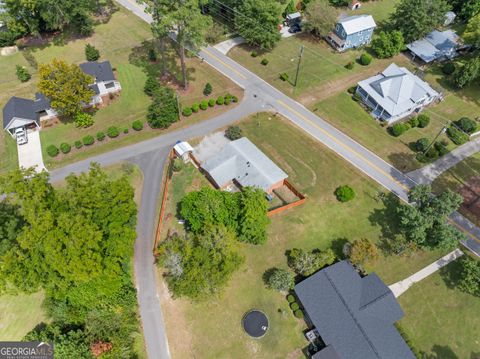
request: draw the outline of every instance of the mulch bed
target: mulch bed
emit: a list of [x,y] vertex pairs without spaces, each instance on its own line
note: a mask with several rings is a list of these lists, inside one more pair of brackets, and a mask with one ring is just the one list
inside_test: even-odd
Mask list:
[[474,177],[467,182],[461,189],[460,187],[459,193],[463,198],[464,200],[460,208],[471,213],[477,217],[480,221],[480,177]]

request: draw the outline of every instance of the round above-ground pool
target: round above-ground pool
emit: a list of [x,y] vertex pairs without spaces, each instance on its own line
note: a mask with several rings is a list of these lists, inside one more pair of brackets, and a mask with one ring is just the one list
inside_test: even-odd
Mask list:
[[268,329],[269,325],[268,319],[265,313],[259,310],[251,310],[244,315],[242,322],[243,327],[246,333],[250,336],[254,338],[259,338],[265,335]]

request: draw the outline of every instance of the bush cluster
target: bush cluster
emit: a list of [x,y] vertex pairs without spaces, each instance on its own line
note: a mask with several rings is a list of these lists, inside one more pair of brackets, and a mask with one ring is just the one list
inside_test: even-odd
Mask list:
[[421,114],[417,117],[418,121],[418,127],[420,128],[424,128],[428,126],[430,122],[430,119],[428,115],[424,114]]
[[354,67],[354,63],[355,62],[352,61],[348,62],[345,66],[346,69],[352,70]]
[[59,149],[54,145],[48,145],[46,149],[47,154],[51,157],[56,157],[59,153]]
[[92,126],[94,122],[93,116],[87,113],[82,112],[78,112],[75,116],[74,118],[74,122],[76,127],[85,128]]
[[87,61],[97,61],[100,57],[100,53],[98,49],[97,49],[93,46],[87,43],[85,47],[85,56]]
[[27,82],[29,79],[30,81],[31,76],[27,69],[24,66],[16,65],[16,74],[18,79],[22,82]]
[[261,60],[261,64],[265,66],[268,65],[269,61],[269,60],[265,58]]
[[75,141],[74,144],[75,148],[79,149],[83,147],[83,145],[81,141],[79,140]]
[[92,145],[94,142],[95,141],[93,136],[89,135],[87,135],[82,138],[82,143],[86,146]]
[[199,111],[199,107],[198,103],[194,103],[191,107],[192,111],[195,113],[197,113]]
[[469,136],[454,126],[452,124],[447,130],[447,136],[457,145],[461,145],[469,141]]
[[242,132],[239,126],[230,126],[226,129],[225,133],[225,137],[226,137],[232,141],[239,139],[242,137]]
[[238,98],[230,93],[226,93],[228,94],[218,96],[217,100],[212,98],[208,100],[206,98],[199,103],[195,103],[188,107],[185,107],[182,111],[182,116],[188,117],[192,115],[192,113],[197,113],[200,109],[203,111],[207,110],[210,106],[212,109],[216,105],[228,105],[232,102],[238,102]]
[[208,106],[208,101],[206,100],[202,100],[200,104],[200,109],[203,111],[207,110]]
[[108,137],[113,138],[114,138],[119,136],[119,131],[117,127],[113,126],[112,126],[107,129],[107,133]]
[[135,120],[134,122],[133,120],[132,127],[135,131],[139,131],[143,129],[143,122],[140,120]]
[[337,188],[334,192],[335,195],[338,201],[343,202],[347,202],[355,198],[355,194],[354,189],[347,185],[342,185]]
[[104,132],[100,131],[98,133],[97,131],[96,137],[98,141],[103,141],[105,139],[105,135]]
[[454,73],[456,69],[455,64],[452,62],[447,62],[449,63],[445,63],[442,67],[442,72],[446,75],[450,75]]
[[389,127],[388,129],[391,135],[397,137],[401,135],[410,129],[415,127],[424,128],[428,126],[430,119],[428,115],[424,114],[420,114],[419,116],[413,117],[406,122],[398,122]]
[[473,120],[469,118],[465,117],[463,117],[453,123],[457,126],[463,131],[469,134],[470,134],[474,133],[477,129],[477,123]]
[[254,58],[258,56],[258,52],[256,50],[253,50],[253,52],[252,50],[250,54],[252,58],[253,56]]
[[61,143],[60,147],[60,151],[64,154],[66,154],[70,152],[71,151],[71,147],[70,144],[66,143]]
[[367,53],[363,53],[360,57],[360,62],[363,66],[367,66],[371,63],[373,59],[372,56]]
[[212,93],[213,89],[212,85],[210,83],[206,83],[205,88],[204,86],[203,94],[206,96],[210,95]]
[[394,137],[398,137],[404,133],[409,129],[409,125],[408,125],[405,123],[396,123],[389,127],[389,131]]

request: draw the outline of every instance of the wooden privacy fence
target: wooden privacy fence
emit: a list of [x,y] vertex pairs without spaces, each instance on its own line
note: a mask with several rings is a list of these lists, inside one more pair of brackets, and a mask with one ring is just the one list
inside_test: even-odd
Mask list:
[[292,202],[280,207],[278,207],[267,212],[267,216],[270,217],[274,215],[282,212],[291,208],[297,207],[298,206],[302,204],[306,201],[306,196],[301,193],[289,182],[285,179],[283,183],[291,192],[295,194],[298,199],[298,200]]

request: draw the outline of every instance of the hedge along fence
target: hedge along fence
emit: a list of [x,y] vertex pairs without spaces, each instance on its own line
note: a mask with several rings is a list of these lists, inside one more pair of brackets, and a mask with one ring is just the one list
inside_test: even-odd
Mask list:
[[[57,156],[61,152],[65,155],[71,152],[72,146],[79,150],[83,147],[91,147],[96,143],[100,143],[108,136],[112,140],[119,137],[121,133],[125,134],[129,134],[128,128],[121,129],[115,126],[111,126],[105,131],[100,131],[93,135],[86,135],[81,139],[77,140],[71,145],[64,142],[60,144],[59,148],[54,145],[47,145],[46,150],[47,154],[52,158]],[[142,120],[137,120],[132,122],[132,128],[136,132],[140,131],[144,128]]]
[[229,93],[218,96],[217,99],[212,98],[208,99],[205,99],[200,102],[193,103],[193,104],[182,109],[182,115],[187,118],[193,114],[205,111],[216,106],[228,105],[233,102],[234,103],[238,103],[238,97]]

